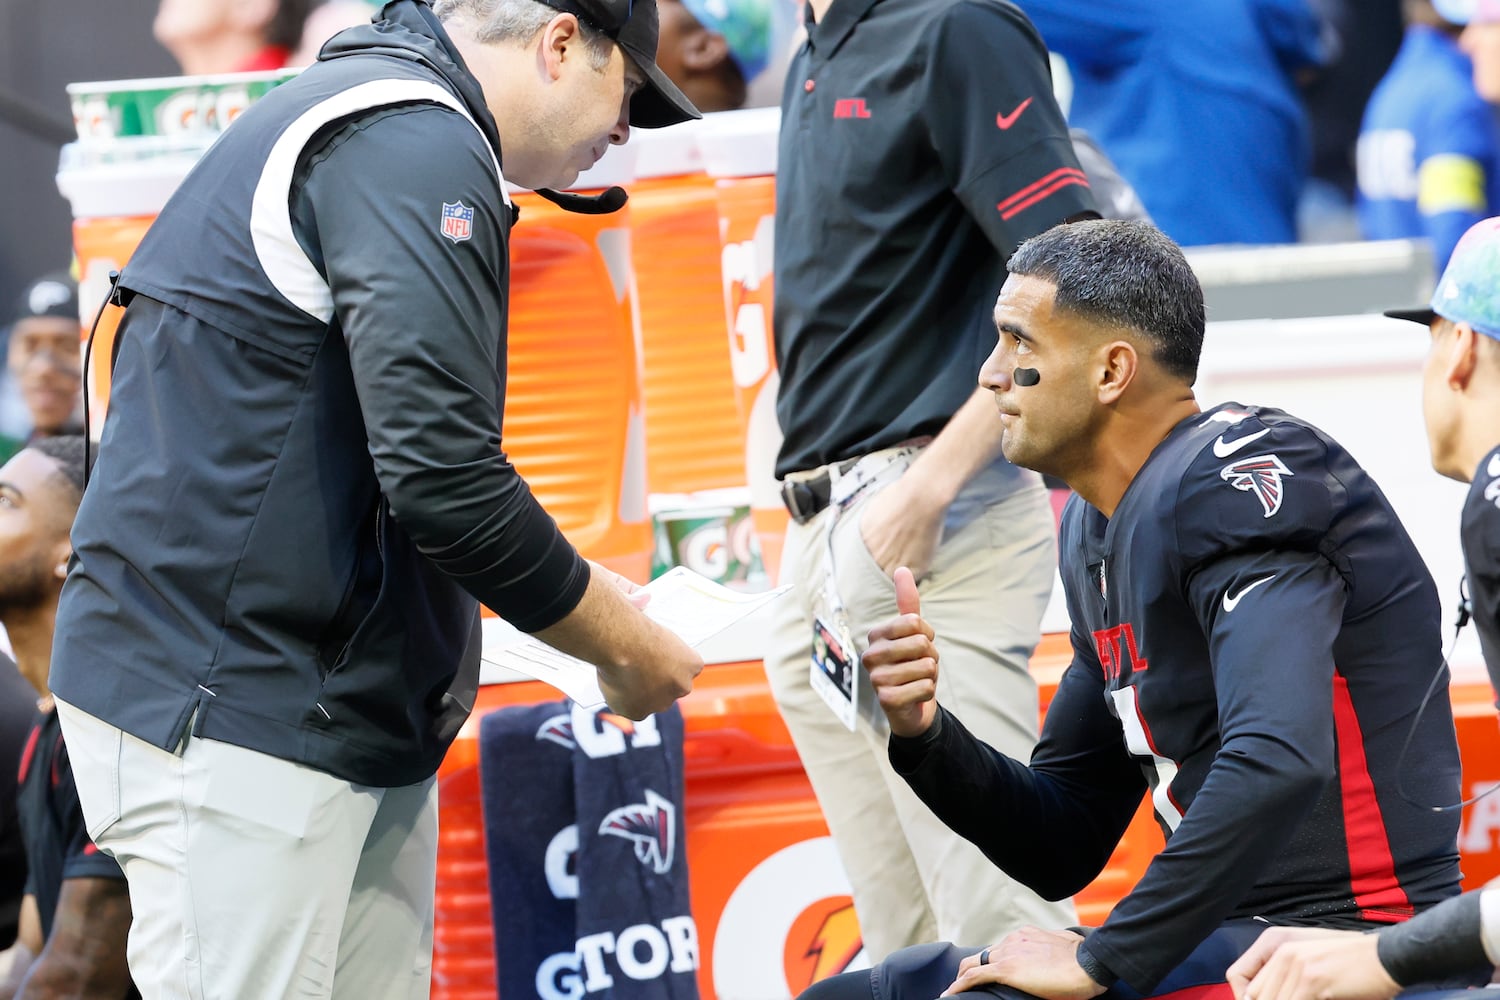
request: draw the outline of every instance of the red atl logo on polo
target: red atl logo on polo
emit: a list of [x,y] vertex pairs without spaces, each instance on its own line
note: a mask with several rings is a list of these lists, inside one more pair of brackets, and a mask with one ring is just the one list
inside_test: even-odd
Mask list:
[[839,99],[835,101],[833,115],[836,119],[859,118],[867,118],[871,117],[870,113],[863,98],[854,98],[850,99]]

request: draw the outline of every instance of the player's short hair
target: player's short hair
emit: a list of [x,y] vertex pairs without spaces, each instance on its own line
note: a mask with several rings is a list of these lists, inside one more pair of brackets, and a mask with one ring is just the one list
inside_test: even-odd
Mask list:
[[[80,434],[40,437],[28,443],[25,448],[50,457],[57,465],[60,474],[76,491],[75,501],[81,499],[86,482],[85,469],[85,439]],[[91,465],[93,456],[89,455]]]
[[[444,23],[457,19],[466,24],[477,42],[488,45],[507,41],[521,43],[529,42],[561,11],[538,0],[435,0],[433,10]],[[579,21],[590,65],[598,71],[607,67],[615,43],[608,35],[580,16]]]
[[1190,385],[1196,380],[1206,321],[1202,288],[1178,245],[1151,224],[1121,220],[1091,220],[1059,225],[1023,242],[1006,264],[1009,273],[1038,278],[1056,286],[1055,308],[1104,325],[1129,328],[1150,340],[1155,362]]

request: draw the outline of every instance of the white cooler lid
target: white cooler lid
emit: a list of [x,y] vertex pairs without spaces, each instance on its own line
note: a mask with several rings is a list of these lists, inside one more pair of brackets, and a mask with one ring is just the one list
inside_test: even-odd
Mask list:
[[86,151],[76,142],[63,146],[56,180],[59,190],[70,203],[74,219],[156,215],[199,159],[202,150],[179,149],[157,155],[110,160],[103,151]]
[[708,175],[720,178],[774,176],[776,172],[777,146],[780,123],[780,108],[767,107],[706,114],[699,130],[698,140]]
[[704,172],[703,154],[699,146],[698,137],[704,125],[702,119],[656,129],[633,129],[628,145],[637,149],[636,178],[641,179],[699,174]]

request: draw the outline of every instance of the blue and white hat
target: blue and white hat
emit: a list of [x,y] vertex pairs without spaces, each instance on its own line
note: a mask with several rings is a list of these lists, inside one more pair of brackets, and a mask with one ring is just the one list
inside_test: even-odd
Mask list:
[[1427,308],[1387,311],[1385,315],[1429,325],[1436,316],[1457,323],[1467,323],[1476,331],[1500,341],[1500,216],[1483,220],[1470,227],[1455,248]]

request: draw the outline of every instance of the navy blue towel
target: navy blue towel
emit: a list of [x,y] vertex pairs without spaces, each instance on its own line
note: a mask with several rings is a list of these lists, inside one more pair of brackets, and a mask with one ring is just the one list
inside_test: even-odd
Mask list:
[[480,722],[480,766],[500,996],[504,999],[604,997],[623,1000],[697,1000],[698,940],[690,909],[683,831],[683,720],[677,707],[638,723],[601,711],[584,710],[566,701],[494,711]]
[[582,889],[577,908],[578,944],[586,992],[608,990],[611,997],[637,1000],[697,1000],[698,939],[690,908],[683,811],[683,718],[675,707],[637,723],[603,712],[573,720],[578,749],[573,758],[573,783],[579,833],[578,874]]

